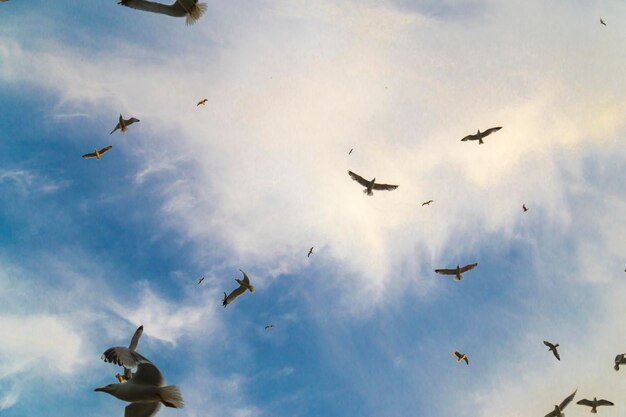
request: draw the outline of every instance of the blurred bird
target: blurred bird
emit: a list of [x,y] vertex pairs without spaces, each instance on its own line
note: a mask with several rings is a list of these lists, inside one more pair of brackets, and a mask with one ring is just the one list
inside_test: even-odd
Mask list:
[[600,18],[600,23],[605,26],[606,26],[606,23],[602,20],[604,19]]
[[626,363],[626,354],[624,353],[622,354],[618,354],[615,358],[615,363],[614,367],[615,371],[619,371],[619,365],[625,365]]
[[176,385],[165,386],[165,381],[159,369],[146,358],[129,348],[119,346],[107,349],[102,355],[103,361],[112,363],[129,368],[138,367],[136,371],[128,382],[108,385],[103,387],[94,389],[94,391],[107,393],[121,400],[132,403],[125,408],[125,417],[151,417],[157,413],[162,403],[165,407],[183,408],[184,404],[180,391]]
[[274,325],[267,325],[266,324],[265,329],[270,329],[274,328]]
[[545,417],[564,417],[564,413],[562,411],[573,399],[574,398],[577,391],[576,389],[576,391],[566,398],[558,405],[554,405],[554,410],[544,416]]
[[307,255],[307,258],[310,257],[313,252],[314,247],[311,247]]
[[528,210],[525,205],[524,203],[523,205],[522,209],[523,207],[523,212],[527,212]]
[[369,181],[358,175],[350,171],[348,171],[349,176],[355,181],[367,188],[363,192],[371,197],[373,194],[372,190],[395,190],[399,185],[395,185],[383,184],[375,183],[376,178]]
[[597,409],[595,409],[599,406],[611,406],[615,405],[611,402],[603,399],[599,400],[598,401],[596,397],[595,396],[593,400],[583,399],[577,402],[578,405],[583,405],[587,406],[592,407],[591,412],[592,413],[597,413]]
[[469,135],[460,140],[463,141],[469,141],[478,140],[479,144],[483,144],[483,138],[484,138],[492,133],[497,131],[501,129],[503,127],[495,127],[487,130],[483,132],[477,131],[477,134],[473,135]]
[[349,155],[353,152],[353,148],[351,148],[350,152],[349,150]]
[[202,105],[203,105],[209,100],[205,98],[203,99],[197,103],[197,106]]
[[198,285],[202,283],[205,278],[203,275],[198,281]]
[[459,281],[463,279],[462,275],[461,274],[470,270],[474,268],[479,264],[477,263],[472,263],[474,264],[469,264],[463,267],[457,266],[457,268],[455,269],[436,269],[435,272],[439,274],[446,275],[455,275],[454,279],[455,281]]
[[462,354],[456,351],[452,353],[452,355],[457,357],[456,363],[457,361],[457,363],[463,360],[465,361],[467,365],[469,365],[469,361],[467,356],[466,354]]
[[82,155],[82,158],[95,158],[100,161],[102,155],[112,148],[112,145],[109,145],[99,150],[95,149],[93,153],[89,153]]
[[423,203],[422,202],[422,206],[429,205],[434,201],[432,200],[428,200],[430,201],[427,201]]
[[557,350],[557,347],[559,347],[559,344],[553,344],[547,341],[543,341],[544,345],[548,347],[550,352],[551,350],[558,361],[559,359],[560,361],[560,356]]
[[249,277],[247,275],[244,271],[240,270],[243,274],[243,280],[237,279],[234,280],[239,283],[239,287],[234,290],[228,295],[224,294],[223,303],[224,308],[247,290],[253,293],[255,288],[250,283]]
[[[136,351],[137,344],[143,332],[143,324],[136,329],[134,334],[131,339],[128,349],[132,351]],[[125,380],[130,380],[132,377],[132,373],[130,368],[125,367],[123,376],[119,373],[116,374],[116,377],[121,384]]]
[[115,132],[115,131],[119,129],[123,133],[127,131],[128,130],[128,126],[136,122],[137,122],[141,121],[137,119],[133,117],[132,117],[128,119],[124,119],[121,114],[120,114],[118,123],[114,129],[109,133],[111,134]]
[[206,11],[207,7],[206,3],[198,3],[198,0],[176,0],[172,5],[167,5],[145,0],[120,0],[118,4],[139,10],[163,14],[174,17],[186,17],[186,24],[190,25],[196,22],[203,14]]

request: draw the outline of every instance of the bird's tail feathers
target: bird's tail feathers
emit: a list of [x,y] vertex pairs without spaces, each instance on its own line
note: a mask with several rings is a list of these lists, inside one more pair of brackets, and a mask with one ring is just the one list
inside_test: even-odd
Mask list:
[[197,4],[193,6],[193,7],[187,14],[186,21],[186,25],[190,25],[196,22],[204,13],[207,9],[207,7],[208,7],[206,3],[197,3]]
[[479,144],[483,144],[484,142],[481,137],[480,139],[479,137]]
[[591,413],[597,413],[597,409],[596,408],[592,408]]
[[373,196],[373,194],[372,190],[366,189],[362,192],[369,196]]
[[182,396],[179,389],[176,385],[169,385],[161,388],[159,394],[161,401],[166,407],[177,408],[183,408],[184,404]]

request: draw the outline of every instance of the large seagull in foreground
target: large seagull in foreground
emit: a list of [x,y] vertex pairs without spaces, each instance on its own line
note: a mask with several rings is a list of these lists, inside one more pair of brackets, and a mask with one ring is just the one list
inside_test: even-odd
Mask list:
[[356,181],[360,184],[366,188],[363,192],[371,197],[373,194],[373,190],[395,190],[399,185],[394,185],[375,183],[376,178],[372,179],[371,181],[366,179],[351,171],[348,171],[349,176],[355,181]]
[[223,306],[225,307],[233,301],[247,290],[253,293],[254,291],[254,286],[250,282],[249,278],[244,271],[240,270],[243,275],[243,280],[235,279],[236,282],[239,283],[239,287],[235,289],[229,294],[224,293]]
[[140,10],[163,14],[175,17],[186,17],[186,24],[190,25],[196,22],[203,14],[206,11],[207,7],[206,3],[198,3],[198,0],[176,0],[172,5],[167,5],[145,0],[120,0],[118,4]]

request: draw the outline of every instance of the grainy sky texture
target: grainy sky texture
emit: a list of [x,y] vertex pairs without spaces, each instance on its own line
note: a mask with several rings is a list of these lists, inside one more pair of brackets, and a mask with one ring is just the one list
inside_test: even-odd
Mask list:
[[[0,415],[10,417],[123,415],[124,402],[92,389],[115,382],[116,367],[99,360],[109,346],[126,345],[138,324],[146,328],[138,349],[162,370],[168,382],[179,385],[186,403],[185,410],[161,409],[159,416],[212,417],[414,416],[507,417],[543,416],[577,387],[579,398],[607,398],[617,405],[599,411],[606,417],[626,415],[626,373],[612,370],[613,357],[626,351],[626,8],[624,1],[529,0],[405,1],[256,0],[209,1],[207,13],[192,27],[180,19],[124,8],[112,0],[12,0],[0,6]],[[369,197],[347,176],[347,170],[401,187]],[[249,274],[257,290],[222,308],[222,294],[235,288],[240,268]],[[460,282],[434,274],[433,269],[479,262]],[[459,139],[494,126],[504,126],[481,145]],[[141,119],[126,132],[110,134],[120,113]],[[107,145],[114,146],[100,161],[81,159],[82,154]],[[561,344],[559,363],[542,344],[543,339]],[[567,417],[588,415],[589,409],[572,403]],[[451,351],[467,352],[471,366],[456,363]]]

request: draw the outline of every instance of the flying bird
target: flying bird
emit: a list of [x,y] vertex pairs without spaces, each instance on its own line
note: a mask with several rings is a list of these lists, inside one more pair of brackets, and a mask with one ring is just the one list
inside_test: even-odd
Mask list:
[[577,391],[576,389],[571,395],[566,398],[558,405],[554,405],[554,410],[544,416],[545,417],[564,417],[564,413],[562,411],[573,399],[574,398]]
[[452,353],[452,355],[457,357],[456,363],[457,361],[457,363],[463,360],[465,361],[467,365],[469,365],[469,361],[467,356],[466,354],[462,354],[456,351]]
[[196,104],[198,105],[196,106],[203,105],[209,100],[205,98],[201,100]]
[[559,347],[559,344],[553,344],[547,341],[543,341],[544,345],[548,347],[549,349],[549,351],[553,352],[553,353],[556,358],[556,359],[560,361],[560,356],[558,352],[557,347]]
[[243,280],[235,279],[235,281],[239,283],[239,287],[234,290],[227,296],[224,292],[223,305],[225,307],[232,302],[239,296],[247,290],[251,293],[255,292],[254,291],[254,287],[250,283],[249,277],[247,275],[244,271],[240,270],[243,274]]
[[349,155],[353,152],[353,148],[351,148],[348,155]]
[[626,363],[626,354],[622,353],[624,354],[618,354],[615,358],[615,363],[614,367],[615,371],[619,371],[619,365],[625,365]]
[[120,114],[118,123],[114,129],[109,133],[111,134],[115,132],[115,131],[119,129],[123,133],[127,131],[128,130],[128,126],[136,122],[137,122],[141,121],[137,119],[133,117],[132,117],[128,119],[124,119],[121,114]]
[[109,145],[99,150],[95,149],[93,153],[89,153],[82,155],[82,158],[95,158],[100,161],[102,155],[112,148],[112,145]]
[[598,400],[595,396],[593,400],[583,399],[577,402],[578,405],[583,405],[587,406],[592,407],[591,412],[592,413],[597,413],[597,409],[595,409],[599,406],[611,406],[615,405],[611,402],[607,400],[602,399]]
[[429,200],[427,201],[422,203],[422,206],[426,206],[425,205],[429,206],[431,202],[432,204],[433,200]]
[[[136,349],[139,339],[143,332],[143,324],[136,329],[134,334],[131,339],[128,349],[134,352]],[[130,380],[132,377],[132,373],[130,368],[124,367],[124,374],[122,375],[119,373],[116,374],[116,377],[121,384],[125,380]]]
[[266,324],[265,329],[270,329],[274,328],[274,325],[267,325]]
[[200,285],[203,281],[205,278],[203,275],[198,281],[198,285]]
[[479,129],[475,135],[469,135],[460,140],[462,141],[469,141],[478,140],[479,144],[483,144],[483,138],[484,138],[492,133],[497,131],[501,129],[503,127],[494,127],[487,130],[481,133]]
[[311,247],[307,255],[307,258],[310,257],[313,252],[314,247]]
[[180,391],[176,385],[165,386],[165,381],[159,369],[146,358],[129,348],[119,346],[107,349],[102,356],[103,361],[112,363],[129,368],[137,367],[137,370],[129,381],[124,383],[110,384],[106,386],[94,389],[94,391],[107,393],[121,400],[132,403],[125,408],[125,417],[150,417],[156,415],[162,403],[165,407],[183,408],[184,404]]
[[600,18],[600,23],[605,26],[607,26],[605,22],[604,22],[602,18]]
[[196,22],[203,14],[206,11],[207,7],[206,3],[198,3],[198,0],[176,0],[172,5],[165,5],[160,3],[144,0],[120,0],[118,4],[139,10],[163,14],[174,17],[186,17],[186,24],[190,25]]
[[384,184],[375,183],[376,178],[369,181],[358,175],[350,171],[348,171],[349,176],[355,181],[367,188],[363,192],[370,196],[374,195],[372,190],[394,190],[398,188],[398,185],[394,185]]
[[455,281],[459,281],[463,279],[462,275],[461,274],[470,270],[474,268],[479,264],[477,263],[472,263],[474,264],[469,264],[463,267],[457,266],[457,268],[455,269],[436,269],[435,272],[439,274],[446,275],[455,275],[454,279]]
[[526,206],[525,205],[524,203],[522,207],[523,208],[523,212],[527,212],[528,210]]

